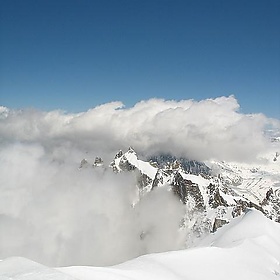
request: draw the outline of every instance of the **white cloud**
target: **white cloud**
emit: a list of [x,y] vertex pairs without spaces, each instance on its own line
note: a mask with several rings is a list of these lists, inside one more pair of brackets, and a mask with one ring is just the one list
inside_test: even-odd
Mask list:
[[272,123],[279,127],[280,120],[271,120],[260,114],[250,115],[238,113],[239,105],[234,96],[203,100],[198,102],[193,100],[169,101],[154,99],[139,102],[132,108],[124,108],[122,103],[114,102],[102,105],[85,112],[77,114],[67,114],[60,111],[44,112],[28,110],[15,111],[9,110],[1,110],[5,113],[0,121],[0,131],[2,141],[22,141],[42,144],[45,148],[53,150],[60,146],[66,146],[86,151],[97,151],[101,153],[114,152],[120,149],[125,149],[129,146],[133,146],[139,153],[146,154],[165,152],[186,156],[194,159],[207,160],[212,158],[222,160],[255,160],[259,153],[268,149],[268,142],[263,133],[264,128],[267,124]]

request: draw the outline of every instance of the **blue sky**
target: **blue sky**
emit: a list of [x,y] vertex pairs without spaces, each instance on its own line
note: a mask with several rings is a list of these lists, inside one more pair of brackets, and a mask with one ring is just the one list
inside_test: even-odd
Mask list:
[[202,99],[234,94],[238,100],[244,113],[263,112],[269,117],[280,118],[280,0],[247,1],[165,0],[104,0],[100,1],[88,0],[47,1],[39,0],[1,0],[0,34],[1,38],[0,55],[0,104],[12,108],[33,107],[44,110],[61,109],[70,112],[83,111],[103,103],[119,100],[129,107],[141,100],[155,97],[169,99]]

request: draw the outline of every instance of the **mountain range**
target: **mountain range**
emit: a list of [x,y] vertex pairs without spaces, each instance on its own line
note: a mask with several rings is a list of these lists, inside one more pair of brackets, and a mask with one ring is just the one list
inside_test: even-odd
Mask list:
[[[280,222],[280,158],[278,152],[267,157],[266,161],[259,164],[246,164],[211,161],[206,163],[184,158],[177,158],[171,155],[163,154],[140,159],[134,149],[131,147],[125,152],[120,150],[115,156],[109,166],[104,166],[103,160],[98,156],[91,162],[86,159],[81,160],[80,169],[91,167],[96,168],[111,168],[114,173],[130,172],[134,174],[139,192],[138,198],[132,203],[137,204],[143,197],[148,195],[156,189],[164,187],[174,194],[185,207],[185,214],[182,220],[180,227],[189,229],[186,238],[186,246],[189,247],[195,242],[195,237],[199,237],[208,233],[214,232],[219,228],[229,223],[237,217],[253,209],[258,211],[268,218],[276,222]],[[147,233],[143,232],[141,238],[144,238]]]

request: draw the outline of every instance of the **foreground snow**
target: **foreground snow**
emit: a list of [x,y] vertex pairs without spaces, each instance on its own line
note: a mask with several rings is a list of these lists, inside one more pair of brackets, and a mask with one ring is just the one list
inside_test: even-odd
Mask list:
[[0,262],[0,279],[14,279],[21,280],[26,279],[31,280],[36,279],[47,280],[45,279],[60,280],[90,280],[94,279],[103,280],[108,280],[112,279],[117,280],[141,280],[153,280],[158,279],[165,280],[175,280],[190,279],[194,280],[203,279],[228,280],[235,279],[244,280],[252,279],[256,280],[273,279],[280,279],[280,224],[274,222],[266,218],[260,213],[256,211],[251,211],[246,214],[236,219],[213,234],[201,241],[197,248],[143,256],[116,266],[108,267],[80,267],[50,268],[23,258],[16,257],[7,259]]

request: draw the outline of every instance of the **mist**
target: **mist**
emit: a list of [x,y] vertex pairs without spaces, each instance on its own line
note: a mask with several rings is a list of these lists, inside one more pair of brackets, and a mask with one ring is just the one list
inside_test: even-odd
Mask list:
[[177,229],[184,214],[184,207],[168,188],[168,186],[155,190],[135,204],[139,199],[139,192],[136,183],[136,173],[128,172],[116,174],[109,168],[93,168],[79,169],[79,164],[83,158],[93,159],[100,155],[108,165],[118,150],[133,146],[136,151],[144,155],[150,155],[163,152],[199,160],[217,159],[222,160],[257,161],[258,157],[272,148],[264,132],[266,126],[280,129],[279,120],[272,120],[261,114],[247,115],[239,112],[239,105],[234,96],[198,101],[191,100],[173,101],[154,99],[138,102],[134,107],[126,109],[121,102],[108,103],[78,114],[72,114],[60,111],[43,112],[35,109],[14,110],[0,106],[0,259],[12,256],[22,256],[50,266],[83,265],[95,265],[100,266],[116,264],[143,254],[185,248],[185,234]]
[[68,162],[51,161],[41,145],[35,144],[17,143],[4,146],[0,152],[0,184],[1,188],[0,209],[0,258],[5,258],[11,256],[23,256],[51,266],[80,265],[106,265],[115,264],[143,254],[183,248],[184,240],[178,231],[178,226],[183,214],[183,206],[168,189],[163,188],[144,198],[136,207],[132,203],[138,199],[138,193],[135,174],[131,173],[114,174],[111,169],[96,168],[78,169],[79,165]]

